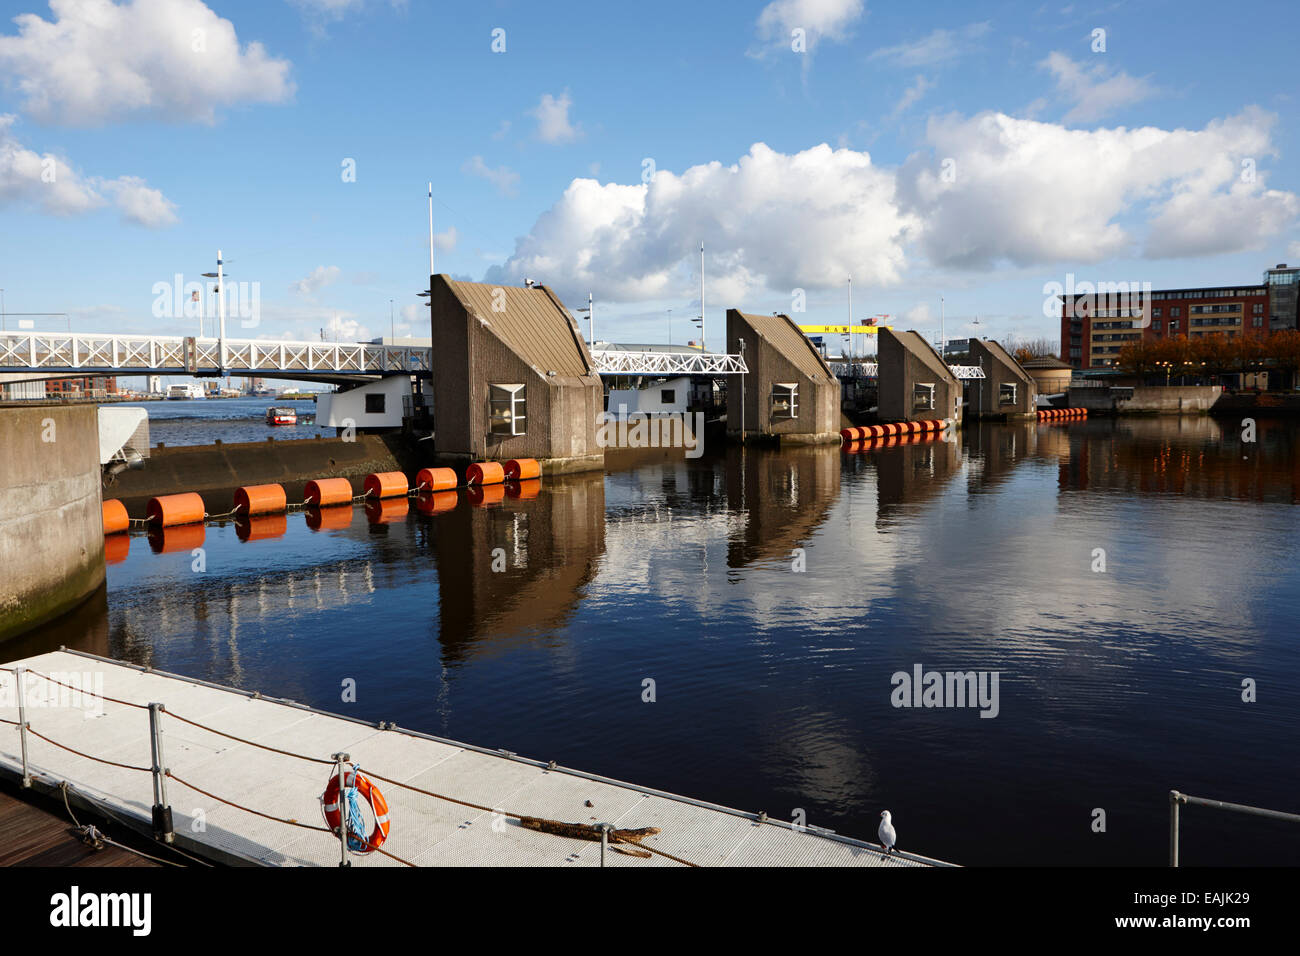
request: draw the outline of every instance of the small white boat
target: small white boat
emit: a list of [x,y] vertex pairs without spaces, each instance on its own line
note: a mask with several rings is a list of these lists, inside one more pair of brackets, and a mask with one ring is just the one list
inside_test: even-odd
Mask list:
[[205,397],[202,386],[196,383],[191,383],[187,384],[174,384],[169,387],[165,397],[170,400],[182,400],[201,399]]

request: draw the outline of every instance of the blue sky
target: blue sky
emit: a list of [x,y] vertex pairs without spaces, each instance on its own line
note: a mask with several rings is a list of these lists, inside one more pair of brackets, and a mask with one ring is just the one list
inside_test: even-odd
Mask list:
[[[1054,338],[1059,324],[1043,316],[1044,284],[1077,279],[1149,281],[1156,287],[1255,282],[1272,263],[1300,259],[1300,211],[1291,7],[1280,3],[875,4],[856,0],[778,0],[774,3],[393,3],[386,0],[3,2],[0,20],[0,282],[7,312],[67,312],[74,330],[193,334],[194,320],[155,314],[155,284],[208,271],[223,248],[234,280],[259,283],[259,323],[232,336],[358,339],[388,333],[391,298],[400,334],[429,334],[418,301],[427,269],[426,182],[434,181],[437,270],[476,280],[548,282],[576,309],[595,292],[599,338],[664,342],[672,308],[673,340],[687,340],[687,318],[698,311],[698,242],[705,241],[708,345],[721,348],[725,308],[789,312],[795,288],[805,290],[808,323],[842,321],[850,272],[855,315],[892,314],[894,325],[938,331],[939,295],[946,297],[947,333]],[[504,29],[505,52],[492,51],[495,30]]]

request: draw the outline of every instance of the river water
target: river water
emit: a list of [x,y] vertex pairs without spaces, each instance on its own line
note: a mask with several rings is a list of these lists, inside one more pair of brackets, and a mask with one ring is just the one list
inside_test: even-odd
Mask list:
[[[901,848],[967,864],[1155,864],[1167,861],[1168,790],[1296,811],[1300,714],[1300,543],[1300,428],[1261,421],[1257,441],[1244,443],[1237,424],[1193,418],[969,427],[954,443],[921,443],[850,455],[831,447],[782,452],[755,450],[611,466],[609,474],[546,480],[521,496],[445,499],[435,506],[352,512],[349,520],[288,519],[132,540],[112,552],[106,593],[70,618],[11,644],[7,658],[64,645],[538,758],[708,800],[873,839],[880,809],[892,810]],[[1300,863],[1300,829],[1195,808],[1184,812],[1185,863]],[[996,708],[896,707],[895,674],[922,671],[998,674]],[[341,701],[346,679],[356,680],[356,703]],[[1243,701],[1243,682],[1254,682],[1255,701]],[[196,571],[193,548],[201,545],[206,567]]]
[[[209,444],[217,440],[229,443],[262,441],[268,438],[280,440],[310,438],[319,432],[314,423],[315,403],[309,400],[288,401],[268,397],[154,401],[143,405],[149,412],[150,446],[161,444],[172,446]],[[294,426],[268,426],[265,422],[266,409],[272,406],[295,408],[300,422]]]

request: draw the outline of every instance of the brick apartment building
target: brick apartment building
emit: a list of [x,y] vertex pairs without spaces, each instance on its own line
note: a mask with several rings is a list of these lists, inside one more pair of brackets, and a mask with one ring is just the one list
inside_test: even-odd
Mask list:
[[117,393],[116,376],[85,376],[60,379],[46,380],[46,396],[54,398],[62,397],[95,396]]
[[[1062,358],[1075,370],[1114,367],[1123,345],[1142,339],[1149,341],[1175,337],[1194,338],[1221,333],[1229,338],[1241,335],[1265,337],[1283,329],[1297,329],[1297,283],[1300,278],[1300,269],[1281,263],[1265,272],[1261,285],[1152,290],[1148,302],[1107,302],[1105,296],[1074,295],[1073,304],[1062,296],[1061,335]],[[1142,304],[1150,304],[1150,325],[1141,327]]]

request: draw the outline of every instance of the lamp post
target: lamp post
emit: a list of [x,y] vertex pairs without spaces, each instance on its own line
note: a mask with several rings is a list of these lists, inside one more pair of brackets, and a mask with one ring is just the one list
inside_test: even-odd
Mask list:
[[217,271],[213,273],[202,273],[203,277],[215,278],[217,282],[215,291],[218,307],[218,375],[224,375],[226,366],[225,335],[224,272],[222,251],[218,249],[217,262]]

